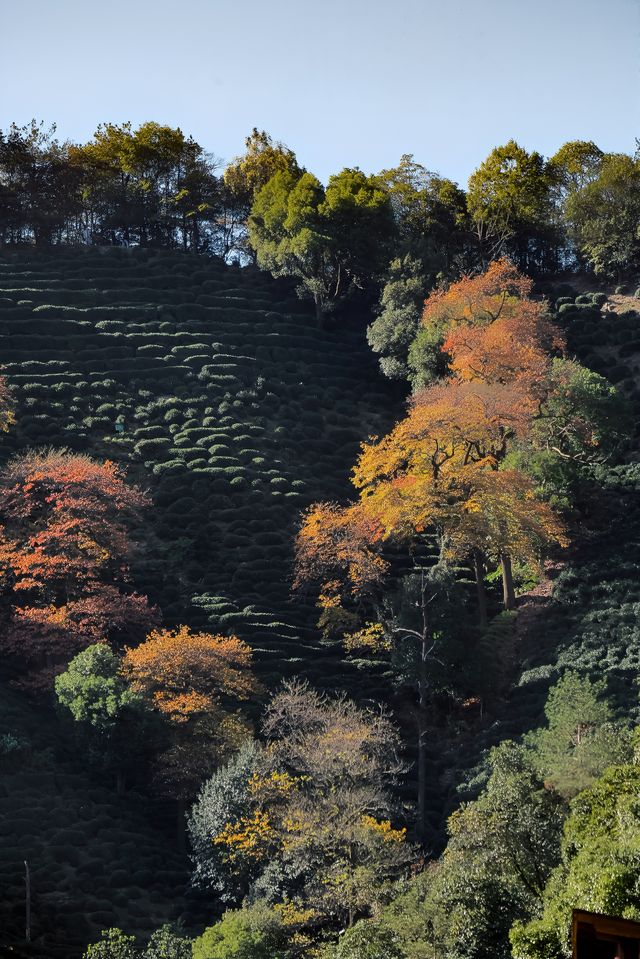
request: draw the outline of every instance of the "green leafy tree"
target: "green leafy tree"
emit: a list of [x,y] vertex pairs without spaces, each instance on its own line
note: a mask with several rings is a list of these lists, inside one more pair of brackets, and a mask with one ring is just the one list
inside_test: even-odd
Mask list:
[[623,154],[607,154],[602,159],[598,176],[589,180],[579,189],[570,194],[566,202],[566,216],[578,249],[597,275],[614,278],[621,280],[625,273],[635,270],[640,264],[640,235],[638,229],[640,218],[640,159]]
[[603,151],[592,141],[568,141],[549,160],[550,172],[555,185],[561,199],[583,188],[598,177],[604,155]]
[[389,193],[397,234],[396,246],[401,256],[410,256],[419,261],[425,280],[424,290],[430,289],[435,283],[444,279],[453,279],[462,268],[471,266],[471,227],[464,191],[454,182],[429,171],[409,155],[404,155],[397,167],[381,171],[379,178],[385,185]]
[[253,128],[252,132],[245,140],[245,153],[233,159],[224,170],[224,184],[248,211],[261,188],[278,172],[290,172],[296,179],[303,172],[299,166],[294,152],[282,143],[276,141],[266,132]]
[[640,916],[640,818],[637,799],[640,788],[640,768],[636,765],[611,766],[589,789],[581,792],[573,799],[562,842],[562,860],[550,877],[545,889],[542,914],[528,922],[516,922],[511,933],[512,953],[515,959],[551,959],[571,955],[570,933],[572,912],[574,908],[639,920]]
[[403,959],[407,955],[400,947],[392,930],[372,920],[365,922],[359,922],[341,936],[335,952],[335,959]]
[[177,932],[168,923],[153,933],[140,959],[192,959],[192,945],[191,940]]
[[139,953],[136,947],[136,941],[134,936],[127,935],[118,928],[114,927],[102,931],[100,942],[89,945],[85,951],[83,959],[139,959]]
[[305,171],[299,167],[295,153],[282,143],[274,141],[268,133],[254,128],[245,141],[245,152],[231,161],[225,169],[223,175],[223,205],[219,222],[224,236],[225,256],[236,250],[242,256],[253,256],[254,252],[248,242],[247,224],[252,205],[257,195],[270,179],[278,173],[290,173],[295,180]]
[[391,933],[401,956],[411,959],[509,959],[508,933],[515,919],[532,917],[539,907],[548,877],[558,861],[564,808],[559,798],[544,788],[534,769],[527,750],[510,741],[491,751],[489,779],[479,798],[462,806],[448,821],[449,842],[441,859],[433,863],[421,874],[399,885],[397,897],[378,915],[378,923]]
[[552,224],[551,174],[544,159],[538,152],[529,153],[512,139],[506,145],[495,148],[469,179],[467,198],[469,212],[473,222],[483,263],[510,252],[516,259],[521,269],[528,270],[555,267],[557,239],[550,228]]
[[369,928],[373,943],[377,942],[379,930],[383,930],[392,955],[399,955],[408,959],[509,959],[509,931],[515,919],[529,919],[539,908],[549,876],[559,861],[559,847],[565,806],[558,796],[546,789],[537,774],[528,750],[508,740],[492,751],[489,760],[490,777],[478,799],[464,804],[450,817],[448,825],[449,842],[441,859],[433,862],[419,875],[399,883],[396,897],[380,911],[373,922],[364,921],[353,928],[363,928],[363,941],[367,942],[365,930]]
[[380,367],[384,375],[391,379],[405,379],[409,373],[408,360],[409,349],[417,334],[421,323],[422,304],[424,300],[426,284],[420,261],[407,254],[402,258],[393,259],[389,267],[388,277],[381,296],[378,316],[367,329],[367,340],[373,351],[379,355]]
[[82,179],[85,232],[100,242],[115,242],[119,240],[146,245],[176,247],[202,253],[207,247],[204,225],[214,219],[219,205],[219,184],[214,172],[215,162],[192,137],[186,137],[180,129],[148,121],[134,130],[129,122],[122,124],[105,124],[98,127],[92,140],[83,146],[74,147],[70,154],[71,163]]
[[259,192],[252,206],[248,229],[249,242],[256,254],[258,265],[276,276],[295,276],[300,282],[299,293],[313,297],[318,320],[328,307],[335,292],[335,267],[331,254],[329,238],[325,232],[318,208],[324,197],[324,191],[319,181],[311,173],[305,173],[298,178],[289,170],[276,173]]
[[205,930],[203,934],[194,941],[192,955],[194,959],[279,959],[284,958],[285,928],[276,911],[259,902],[251,906],[225,912],[221,920]]
[[99,730],[109,732],[125,709],[141,707],[141,698],[132,692],[124,678],[120,673],[120,662],[118,658],[106,644],[94,644],[81,652],[72,660],[65,672],[55,678],[56,693],[60,703],[67,707],[76,721],[85,722]]
[[594,465],[608,461],[619,452],[632,434],[633,416],[630,404],[626,397],[604,377],[570,359],[554,357],[546,379],[544,398],[541,403],[539,414],[534,420],[527,442],[518,444],[505,460],[505,468],[522,469],[535,479],[539,496],[564,509],[571,507],[583,495],[581,488],[591,475]]
[[289,170],[277,172],[256,195],[249,219],[249,242],[257,257],[257,263],[277,276],[293,276],[300,280],[299,293],[313,297],[319,320],[339,300],[353,290],[367,291],[380,277],[387,261],[387,243],[394,229],[388,195],[381,183],[356,169],[343,171],[330,179],[326,191],[313,174],[305,173],[299,176]]
[[55,678],[55,689],[59,703],[69,711],[79,726],[90,760],[103,768],[113,768],[116,772],[118,791],[124,790],[126,772],[140,767],[141,757],[149,743],[151,729],[150,720],[141,697],[133,692],[120,672],[120,660],[106,644],[94,644],[81,652],[72,660],[66,671]]
[[612,722],[611,709],[603,698],[605,681],[594,682],[569,670],[550,691],[545,708],[548,725],[529,735],[526,741],[534,751],[534,761],[545,782],[566,798],[573,796],[589,785],[610,765],[623,762],[629,758],[631,749],[629,737],[624,728]]
[[395,233],[389,194],[383,182],[375,176],[367,176],[357,168],[347,168],[330,177],[319,211],[331,241],[332,251],[336,266],[336,276],[335,299],[352,288],[367,291],[379,281],[389,260],[389,245]]

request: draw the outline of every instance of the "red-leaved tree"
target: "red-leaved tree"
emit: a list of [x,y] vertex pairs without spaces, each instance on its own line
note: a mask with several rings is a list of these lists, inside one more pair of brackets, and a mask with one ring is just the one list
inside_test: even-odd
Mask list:
[[122,471],[115,463],[97,461],[64,451],[28,452],[10,461],[0,474],[0,572],[4,596],[3,609],[4,625],[2,643],[6,652],[22,661],[28,668],[27,685],[45,685],[78,651],[96,642],[132,642],[157,622],[156,612],[148,604],[146,598],[133,592],[129,584],[129,564],[132,548],[128,530],[148,504],[147,497],[136,487],[125,483]]

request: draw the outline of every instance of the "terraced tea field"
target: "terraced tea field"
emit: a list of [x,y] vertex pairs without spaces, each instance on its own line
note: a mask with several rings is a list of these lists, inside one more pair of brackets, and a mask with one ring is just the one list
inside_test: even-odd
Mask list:
[[[362,439],[387,428],[401,406],[379,377],[360,324],[321,331],[289,283],[272,281],[267,275],[177,254],[93,250],[0,255],[0,358],[17,404],[17,425],[0,445],[2,458],[29,447],[60,446],[125,463],[131,479],[150,492],[153,504],[138,535],[141,547],[135,570],[136,586],[161,607],[166,624],[186,623],[241,635],[254,647],[257,667],[267,685],[276,685],[281,677],[300,671],[317,685],[353,685],[360,675],[345,667],[336,650],[323,646],[314,627],[316,611],[290,598],[293,535],[300,510],[312,500],[338,498],[348,492],[347,472]],[[48,930],[29,955],[74,956],[105,927],[117,925],[142,937],[177,914],[189,919],[188,862],[176,851],[172,823],[156,828],[149,820],[149,800],[134,795],[121,799],[83,770],[82,757],[74,758],[59,726],[9,688],[0,681],[0,732],[26,737],[27,749],[5,764],[0,791],[0,944],[19,943],[24,930],[24,859],[32,868],[34,940]]]
[[140,534],[146,545],[137,567],[137,586],[161,606],[166,621],[236,632],[254,646],[257,665],[267,684],[301,670],[315,683],[337,685],[345,671],[333,652],[318,642],[312,610],[290,600],[292,537],[299,511],[313,500],[338,498],[348,492],[347,472],[362,439],[387,427],[400,407],[376,372],[376,363],[365,344],[363,326],[337,324],[333,330],[320,331],[310,310],[297,298],[291,285],[263,274],[185,255],[128,250],[7,254],[0,257],[0,358],[18,403],[17,427],[3,443],[4,456],[28,446],[62,446],[127,463],[130,477],[151,491],[154,505]]
[[[29,703],[22,694],[2,683],[0,690],[0,735],[13,735],[20,744],[13,755],[0,758],[0,955],[27,955],[45,959],[73,959],[81,954],[83,945],[99,938],[101,928],[119,924],[144,938],[162,923],[182,917],[188,922],[191,916],[188,898],[189,862],[173,846],[170,830],[154,814],[147,799],[134,793],[122,798],[83,769],[82,759],[61,746],[61,728],[47,713]],[[28,862],[31,875],[32,947],[24,947],[25,909],[24,861]],[[10,954],[1,947],[12,947]]]

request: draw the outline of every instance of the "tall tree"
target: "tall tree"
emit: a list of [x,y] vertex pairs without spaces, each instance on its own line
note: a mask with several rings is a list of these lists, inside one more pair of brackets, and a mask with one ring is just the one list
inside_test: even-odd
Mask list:
[[640,237],[638,233],[638,223],[640,219],[640,154],[634,158],[624,154],[607,154],[602,158],[597,178],[592,177],[568,196],[565,207],[569,227],[581,254],[598,275],[621,280],[625,274],[637,269],[640,264]]
[[227,253],[235,250],[245,255],[255,252],[247,242],[247,222],[253,203],[261,189],[278,173],[288,173],[296,180],[305,172],[299,166],[294,152],[282,143],[274,141],[268,133],[254,128],[251,133],[245,140],[245,153],[233,159],[225,169],[223,174],[224,196],[224,223],[227,236]]
[[97,764],[101,770],[110,769],[115,772],[117,789],[120,794],[124,793],[127,772],[140,771],[150,731],[142,699],[131,690],[120,671],[120,658],[105,644],[94,644],[75,656],[65,672],[55,678],[55,690],[59,703],[69,710],[81,731],[79,738],[80,746],[88,755],[90,763]]
[[469,213],[472,218],[484,265],[496,257],[511,253],[516,259],[521,269],[528,270],[555,269],[557,262],[557,239],[553,231],[551,188],[552,181],[548,165],[538,152],[529,153],[512,139],[507,144],[495,148],[469,179],[467,198]]
[[380,182],[356,169],[348,169],[330,178],[326,191],[312,174],[304,173],[298,177],[290,171],[280,171],[256,195],[249,220],[249,241],[256,254],[259,265],[276,275],[300,278],[300,292],[313,298],[318,319],[348,293],[358,292],[369,296],[380,278],[388,258],[387,244],[394,230],[388,194]]
[[0,515],[3,525],[0,553],[4,592],[5,633],[3,643],[6,652],[19,657],[30,669],[24,682],[43,683],[63,667],[75,653],[96,642],[121,642],[134,638],[155,622],[156,614],[143,597],[130,591],[128,562],[133,552],[128,530],[148,504],[146,496],[134,486],[126,484],[121,469],[111,462],[99,463],[86,456],[60,451],[26,453],[10,461],[0,473]]
[[73,224],[81,209],[80,177],[69,161],[72,146],[55,138],[55,125],[48,129],[34,120],[22,128],[13,123],[6,133],[0,133],[0,243],[32,243],[46,245],[61,239],[74,239]]
[[[275,904],[288,901],[308,911],[309,919],[352,923],[357,915],[367,911],[386,880],[403,869],[408,859],[404,831],[393,828],[388,818],[391,799],[386,787],[400,767],[396,757],[397,733],[386,717],[378,712],[362,710],[344,698],[333,699],[319,695],[302,683],[290,683],[271,701],[263,724],[268,746],[246,757],[254,770],[248,778],[238,780],[237,787],[223,792],[213,787],[217,776],[204,788],[191,816],[191,834],[197,839],[196,849],[203,858],[198,875],[208,886],[234,888],[237,899],[250,890]],[[229,781],[228,771],[217,774]],[[215,807],[211,816],[207,807],[213,802]]]
[[191,137],[186,137],[180,129],[148,121],[134,130],[131,123],[100,125],[90,143],[73,148],[70,153],[72,166],[82,178],[86,232],[97,242],[121,242],[189,249],[195,253],[209,250],[213,241],[204,226],[215,220],[219,206],[219,184],[214,172],[216,161]]
[[471,225],[464,191],[454,182],[429,171],[409,155],[404,155],[397,167],[381,171],[379,178],[388,188],[397,234],[396,247],[401,256],[409,256],[419,261],[425,280],[424,292],[441,281],[451,280],[462,268],[471,266]]
[[380,369],[390,379],[405,379],[409,375],[408,358],[409,349],[419,330],[426,285],[420,261],[408,255],[391,261],[385,285],[382,292],[378,314],[367,330],[367,339],[373,351],[379,355]]

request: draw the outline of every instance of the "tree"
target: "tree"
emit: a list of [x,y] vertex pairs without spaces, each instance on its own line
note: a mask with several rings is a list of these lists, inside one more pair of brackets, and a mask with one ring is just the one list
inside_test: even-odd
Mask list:
[[567,511],[580,497],[583,479],[588,479],[594,465],[607,462],[622,449],[632,433],[632,414],[628,399],[602,376],[580,365],[577,361],[556,356],[541,385],[540,405],[526,443],[517,445],[505,456],[504,467],[524,471],[533,479],[537,494],[553,506]]
[[535,754],[534,762],[545,782],[565,798],[571,798],[592,783],[610,765],[623,763],[630,758],[630,743],[625,729],[614,723],[610,708],[602,698],[605,685],[603,681],[593,683],[569,670],[550,691],[545,708],[548,725],[529,735],[527,741]]
[[[380,818],[391,808],[386,786],[400,767],[396,757],[397,733],[383,714],[359,709],[347,699],[323,697],[299,683],[290,683],[269,703],[263,727],[268,746],[243,757],[204,787],[191,817],[191,831],[205,859],[197,876],[214,888],[226,887],[224,897],[260,896],[270,903],[291,903],[310,910],[306,921],[335,918],[351,923],[368,909],[385,882],[405,867],[408,857],[404,830],[393,828],[389,819]],[[229,796],[221,790],[224,781],[232,783]],[[243,783],[248,763],[255,771]]]
[[324,191],[319,181],[311,173],[304,173],[298,177],[288,169],[275,174],[260,190],[253,203],[248,223],[249,244],[256,254],[258,265],[277,276],[294,276],[300,280],[299,293],[313,297],[318,320],[328,307],[333,296],[337,295],[335,267],[331,254],[330,243],[319,213],[319,207],[324,198]]
[[10,460],[0,475],[0,512],[3,522],[0,556],[5,597],[6,630],[3,640],[5,651],[22,659],[29,668],[28,684],[41,685],[64,666],[75,653],[92,644],[108,641],[117,643],[134,637],[154,623],[156,614],[143,597],[129,591],[128,561],[133,552],[128,529],[149,503],[145,495],[134,486],[126,484],[121,468],[110,462],[99,463],[87,457],[62,451],[29,452]]
[[393,259],[389,267],[388,277],[381,296],[378,316],[367,328],[367,340],[374,352],[380,355],[379,362],[382,373],[390,379],[406,379],[409,373],[408,360],[409,349],[420,327],[421,309],[426,284],[420,262],[407,254],[406,257]]
[[560,331],[549,322],[544,302],[532,299],[532,281],[520,273],[508,259],[502,258],[491,263],[485,271],[474,276],[466,275],[448,287],[432,291],[425,301],[422,317],[422,326],[409,352],[409,364],[412,370],[411,378],[416,390],[428,385],[450,368],[464,379],[481,379],[487,382],[513,383],[519,375],[527,374],[530,383],[547,368],[550,360],[549,351],[563,351],[564,342]]
[[153,933],[140,959],[192,959],[192,945],[191,940],[179,934],[169,925],[165,925]]
[[136,945],[135,937],[127,935],[118,928],[113,927],[102,931],[100,942],[88,945],[83,959],[139,959],[139,954]]
[[310,172],[298,176],[288,169],[276,173],[256,195],[249,219],[249,242],[257,257],[258,264],[278,276],[293,276],[300,279],[300,292],[313,298],[318,319],[348,292],[368,291],[381,275],[387,260],[385,246],[393,231],[389,198],[382,184],[357,169],[347,169],[330,178],[326,191]]
[[406,953],[401,949],[393,932],[372,920],[359,922],[342,935],[335,950],[335,959],[404,959]]
[[544,543],[565,542],[562,526],[548,506],[534,498],[531,480],[515,471],[502,472],[497,469],[508,449],[510,439],[526,435],[532,413],[518,389],[454,380],[432,387],[416,398],[406,418],[381,440],[364,447],[352,479],[360,494],[360,506],[371,523],[378,523],[382,538],[408,539],[427,527],[438,529],[445,538],[450,555],[458,557],[480,553],[501,559],[505,578],[505,607],[513,606],[510,566],[511,556],[533,561]]
[[115,767],[119,794],[124,791],[125,773],[130,766],[139,767],[149,731],[142,699],[131,690],[121,674],[119,659],[106,644],[97,644],[87,648],[74,657],[65,672],[55,678],[55,689],[58,700],[69,711],[84,733],[90,759],[97,762],[100,768]]
[[640,918],[640,902],[638,890],[640,827],[637,799],[640,782],[640,768],[635,764],[612,766],[589,788],[581,792],[573,799],[561,846],[562,859],[545,886],[542,913],[528,922],[516,922],[511,932],[512,955],[517,959],[542,959],[551,956],[571,956],[570,936],[572,910],[577,909],[634,919]]
[[592,141],[568,141],[549,159],[549,168],[561,200],[571,194],[581,189],[598,177],[604,156],[603,151]]
[[80,177],[69,161],[72,146],[68,143],[60,143],[55,137],[56,125],[48,128],[33,120],[22,128],[13,123],[5,134],[0,131],[0,242],[9,243],[33,242],[37,245],[48,245],[56,239],[69,238],[69,227],[81,211]]
[[602,159],[597,177],[589,179],[583,186],[570,194],[566,202],[566,215],[572,235],[580,252],[593,269],[596,274],[621,280],[624,274],[637,268],[640,263],[640,239],[637,226],[640,215],[640,161],[625,154],[607,154]]
[[465,193],[453,182],[427,170],[410,155],[403,155],[397,168],[380,171],[379,178],[385,185],[389,193],[397,234],[396,245],[401,258],[409,256],[420,264],[420,271],[425,276],[424,292],[443,280],[451,280],[463,266],[469,266],[471,231]]
[[169,723],[172,731],[170,746],[160,758],[155,778],[160,789],[180,801],[191,799],[202,780],[249,736],[249,726],[239,711],[228,708],[248,700],[259,688],[251,671],[251,648],[237,638],[190,631],[188,627],[182,626],[175,630],[154,630],[139,647],[126,649],[122,669],[134,692],[138,694]]
[[212,843],[212,837],[221,834],[228,823],[241,820],[249,815],[251,799],[247,786],[262,765],[262,750],[258,743],[248,739],[231,757],[220,765],[202,786],[188,816],[188,829],[194,865],[193,880],[197,886],[211,890],[223,904],[238,904],[249,890],[250,870],[240,874],[236,867],[233,871],[220,845]]
[[148,121],[134,130],[131,123],[100,125],[89,143],[70,150],[70,164],[81,175],[84,204],[84,228],[95,241],[111,243],[120,240],[145,246],[179,246],[197,253],[207,246],[203,227],[215,217],[220,203],[218,182],[214,174],[215,162],[191,137],[186,137],[180,129]]
[[489,753],[489,779],[476,801],[464,803],[448,820],[448,845],[440,858],[429,863],[423,871],[397,884],[395,894],[372,921],[366,919],[353,928],[361,931],[363,947],[386,942],[394,955],[415,959],[484,959],[509,957],[509,931],[515,919],[532,917],[539,908],[548,878],[557,864],[565,808],[558,796],[544,788],[531,763],[529,751],[508,740]]
[[336,276],[335,299],[350,289],[354,289],[367,292],[378,283],[389,260],[388,251],[390,242],[395,234],[389,195],[383,182],[374,176],[367,176],[357,168],[346,168],[339,173],[330,177],[319,212],[331,241],[332,252],[336,265]]
[[495,148],[469,179],[467,198],[469,212],[473,221],[484,264],[502,255],[512,253],[517,259],[520,269],[555,269],[557,240],[552,231],[551,177],[548,165],[538,152],[529,153],[512,139],[506,145]]
[[[231,161],[224,171],[223,178],[230,206],[235,209],[238,222],[245,225],[255,198],[268,181],[278,173],[289,173],[296,180],[305,172],[299,166],[294,152],[280,142],[275,142],[269,134],[254,127],[251,134],[245,139],[245,153]],[[236,237],[235,241],[244,251],[246,244],[241,242],[241,237]]]
[[55,688],[59,701],[67,707],[76,721],[85,722],[98,729],[108,730],[124,710],[136,705],[140,700],[130,689],[120,673],[120,661],[105,644],[96,644],[85,649],[72,660],[65,672],[56,677]]
[[259,902],[241,909],[226,911],[220,921],[208,928],[193,943],[193,959],[272,959],[284,955],[285,929],[278,913],[263,903]]

